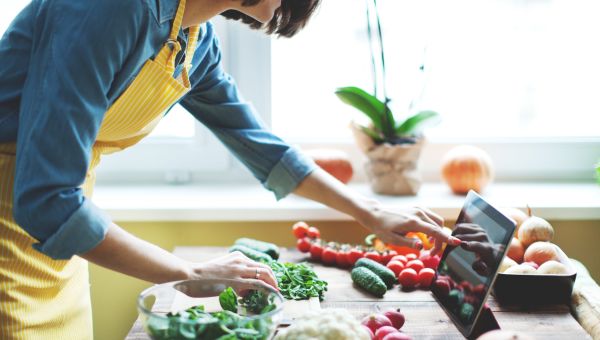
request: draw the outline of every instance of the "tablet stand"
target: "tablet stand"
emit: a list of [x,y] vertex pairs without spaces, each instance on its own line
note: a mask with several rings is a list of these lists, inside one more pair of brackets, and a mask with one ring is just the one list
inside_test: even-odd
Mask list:
[[491,330],[500,329],[500,327],[491,310],[488,306],[484,306],[481,311],[478,318],[475,321],[475,325],[468,339],[476,339],[481,335]]

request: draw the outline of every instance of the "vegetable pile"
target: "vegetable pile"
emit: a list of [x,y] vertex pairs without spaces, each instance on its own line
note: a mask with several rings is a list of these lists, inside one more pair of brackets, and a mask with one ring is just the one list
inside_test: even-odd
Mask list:
[[203,305],[195,306],[174,314],[168,312],[167,319],[150,317],[146,329],[153,339],[207,339],[230,340],[240,339],[255,340],[263,340],[268,338],[271,333],[273,324],[271,318],[248,319],[238,313],[238,309],[244,314],[264,314],[274,310],[276,306],[273,301],[274,296],[257,290],[249,291],[247,295],[242,298],[237,296],[232,288],[228,287],[218,296],[222,311],[212,312],[206,312]]
[[318,297],[322,302],[328,283],[320,279],[310,265],[306,263],[281,263],[275,260],[279,258],[279,250],[277,246],[273,244],[261,241],[245,238],[236,241],[229,251],[239,251],[253,260],[267,264],[271,267],[277,279],[281,294],[288,300],[304,300],[313,297]]
[[408,236],[418,238],[424,244],[424,250],[421,251],[407,247],[397,247],[385,244],[372,235],[367,236],[364,245],[339,244],[334,242],[326,242],[321,239],[319,229],[313,226],[309,226],[304,222],[297,222],[292,227],[294,235],[297,239],[297,247],[299,251],[310,254],[311,260],[342,268],[352,268],[351,277],[357,286],[378,297],[381,297],[398,282],[404,290],[418,288],[429,289],[435,276],[435,271],[441,259],[438,255],[431,255],[428,249],[432,249],[432,244],[425,234],[419,233],[409,233]]

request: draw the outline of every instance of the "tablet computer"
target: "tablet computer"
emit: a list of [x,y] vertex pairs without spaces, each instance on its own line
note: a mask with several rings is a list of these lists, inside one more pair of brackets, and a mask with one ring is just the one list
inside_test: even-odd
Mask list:
[[463,241],[460,246],[447,246],[442,255],[441,259],[432,288],[433,295],[453,321],[461,333],[467,338],[471,335],[484,306],[487,297],[496,277],[498,268],[507,250],[516,228],[516,223],[501,213],[473,191],[469,191],[452,234]]

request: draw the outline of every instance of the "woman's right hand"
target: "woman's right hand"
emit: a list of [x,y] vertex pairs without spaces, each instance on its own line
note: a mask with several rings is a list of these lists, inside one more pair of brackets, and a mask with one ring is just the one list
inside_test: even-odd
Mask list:
[[226,255],[205,262],[191,264],[192,268],[191,279],[241,279],[251,284],[257,281],[262,281],[278,290],[278,286],[276,278],[272,270],[268,265],[251,260],[239,251],[235,251]]

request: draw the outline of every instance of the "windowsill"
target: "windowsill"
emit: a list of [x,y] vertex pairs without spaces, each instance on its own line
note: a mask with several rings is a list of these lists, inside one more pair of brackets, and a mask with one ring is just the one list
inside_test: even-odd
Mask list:
[[[94,202],[109,213],[115,221],[268,221],[319,220],[350,220],[348,216],[311,201],[293,195],[278,202],[270,192],[255,184],[238,184],[171,186],[99,186],[95,189]],[[552,220],[587,220],[600,219],[600,187],[592,183],[496,183],[484,192],[484,197],[497,207],[508,206],[523,208],[528,205],[535,211],[536,215]],[[376,197],[387,207],[392,209],[410,206],[423,206],[434,210],[445,218],[451,220],[456,218],[462,206],[464,197],[451,194],[448,188],[442,183],[425,183],[417,196],[405,197],[395,197],[374,195],[367,184],[352,184],[351,187],[363,195]]]

